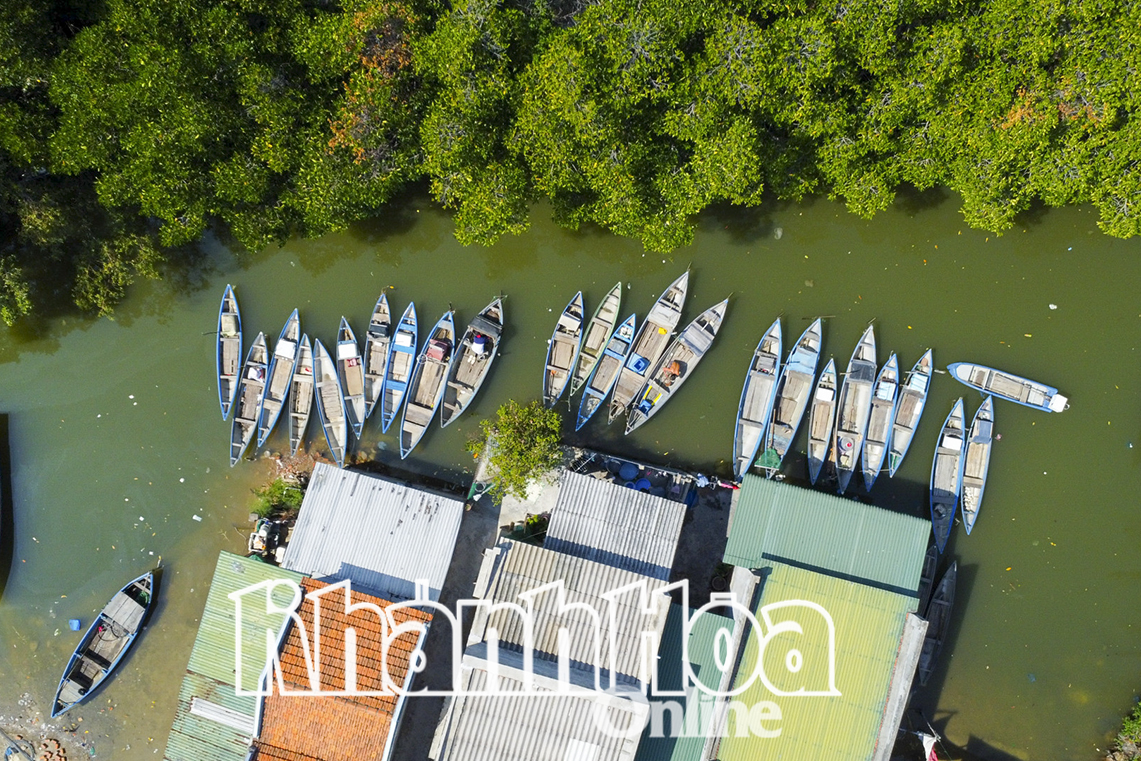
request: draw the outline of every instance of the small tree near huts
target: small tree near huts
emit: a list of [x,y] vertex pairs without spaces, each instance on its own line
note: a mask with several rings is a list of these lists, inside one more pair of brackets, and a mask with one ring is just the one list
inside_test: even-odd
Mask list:
[[563,457],[560,446],[561,430],[561,418],[556,411],[544,408],[537,400],[523,406],[514,400],[510,400],[499,408],[494,419],[481,421],[481,438],[470,443],[469,448],[478,458],[488,449],[491,484],[490,493],[498,501],[509,495],[525,500],[528,485],[559,465]]

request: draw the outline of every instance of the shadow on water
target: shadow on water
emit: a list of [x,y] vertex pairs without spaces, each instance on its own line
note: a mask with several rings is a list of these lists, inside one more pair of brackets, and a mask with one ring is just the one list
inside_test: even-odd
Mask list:
[[9,415],[3,412],[0,416],[0,597],[2,597],[9,577],[14,551],[14,510],[12,494],[11,459],[9,432]]
[[[970,598],[979,573],[979,566],[975,564],[964,565],[960,564],[958,568],[950,626],[944,638],[931,680],[922,688],[915,682],[911,707],[922,716],[929,717],[933,727],[943,736],[951,715],[935,712],[942,691],[949,664],[959,638],[965,611],[969,606]],[[954,548],[954,535],[939,560],[934,581],[937,585],[955,557]]]
[[[734,242],[747,244],[773,238],[775,231],[772,215],[789,207],[789,203],[767,197],[759,207],[748,208],[723,201],[712,204],[698,215],[697,226],[699,231],[706,232],[725,231]],[[810,200],[800,206],[810,205]]]
[[937,209],[950,199],[950,195],[945,188],[938,186],[924,190],[921,190],[910,184],[904,184],[897,189],[894,207],[913,217],[922,212]]

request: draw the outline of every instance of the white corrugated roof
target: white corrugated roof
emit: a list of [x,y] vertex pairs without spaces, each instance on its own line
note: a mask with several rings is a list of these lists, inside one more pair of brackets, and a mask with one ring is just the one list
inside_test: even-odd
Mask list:
[[[630,727],[643,725],[649,707],[617,695],[590,692],[550,695],[541,679],[534,687],[547,695],[509,696],[482,696],[462,695],[453,699],[442,715],[436,743],[430,755],[438,761],[632,761],[640,741],[640,733],[628,731]],[[490,676],[483,661],[465,656],[462,682],[465,692],[490,690]],[[522,674],[512,669],[500,669],[496,688],[507,693],[523,690]],[[604,732],[603,720],[618,731]],[[627,738],[616,736],[623,731],[634,735]]]
[[[613,665],[620,681],[647,681],[649,677],[647,662],[655,656],[669,610],[670,598],[659,590],[665,584],[657,579],[522,543],[503,541],[485,555],[485,564],[490,570],[481,571],[481,579],[487,579],[486,590],[480,597],[499,603],[511,603],[528,607],[518,594],[561,580],[565,591],[564,605],[587,604],[596,612],[601,626],[601,641],[597,663],[594,652],[595,630],[593,616],[582,610],[560,611],[556,592],[548,592],[534,598],[533,635],[534,660],[553,661],[557,660],[559,630],[564,627],[569,634],[571,663],[576,669],[593,673],[596,666],[608,674],[612,664],[610,642],[611,602],[602,596],[634,583],[644,582],[647,595],[643,602],[641,593],[625,593],[616,599],[613,606],[615,641]],[[489,615],[484,611],[477,612],[468,641],[472,652],[482,654],[486,649],[483,645],[489,628],[496,629],[502,649],[522,651],[526,644],[523,622],[516,612],[500,610]],[[644,643],[646,632],[655,636],[652,646]],[[652,653],[643,655],[644,647],[652,647]],[[602,685],[608,684],[610,678],[603,676]]]
[[330,583],[347,578],[363,591],[388,599],[412,599],[417,580],[427,580],[432,600],[438,599],[451,560],[464,511],[463,501],[381,477],[341,469],[319,462],[314,469],[282,566]]
[[552,511],[544,547],[552,550],[668,581],[687,508],[683,503],[669,500],[598,478],[567,471],[563,475],[557,505]]

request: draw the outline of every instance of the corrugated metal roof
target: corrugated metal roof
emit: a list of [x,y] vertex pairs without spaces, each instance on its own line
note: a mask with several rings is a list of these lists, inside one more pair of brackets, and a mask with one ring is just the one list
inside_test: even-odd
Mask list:
[[[596,713],[602,714],[619,732],[628,728],[645,715],[645,708],[635,702],[602,693],[589,693],[580,695],[520,696],[459,696],[445,711],[441,721],[445,723],[445,732],[437,761],[632,761],[638,742],[638,737],[623,739],[604,732],[596,719]],[[489,673],[483,668],[469,668],[464,670],[463,683],[467,691],[488,690]],[[522,690],[522,682],[501,672],[498,678],[498,689],[505,691]]]
[[750,474],[744,477],[732,518],[724,562],[743,567],[758,568],[770,561],[787,563],[907,594],[916,594],[931,528],[928,520],[897,513],[836,496],[773,481]]
[[[800,600],[816,603],[829,613],[835,628],[835,685],[841,696],[780,697],[769,692],[758,678],[738,699],[750,707],[765,700],[778,704],[782,719],[767,723],[767,730],[781,729],[779,738],[735,737],[736,727],[731,721],[726,730],[730,736],[721,741],[718,756],[723,761],[751,761],[757,758],[779,758],[783,761],[865,761],[873,755],[906,619],[917,603],[911,597],[779,563],[765,563],[762,572],[764,578],[756,609],[777,602]],[[810,691],[828,689],[828,635],[823,616],[805,610],[782,612],[778,621],[795,620],[803,626],[804,634],[782,633],[769,641],[764,652],[765,674],[779,688],[790,692],[802,687]],[[749,633],[733,688],[742,685],[755,668],[760,653],[755,630]],[[787,665],[792,648],[802,653],[800,671],[792,674]]]
[[[168,761],[244,761],[248,751],[249,736],[233,727],[190,713],[194,699],[205,700],[253,720],[256,713],[256,697],[236,695],[235,626],[236,604],[227,596],[232,592],[269,580],[287,580],[300,583],[300,574],[225,552],[220,552],[188,667],[180,692],[178,708],[168,741],[165,757]],[[242,682],[246,689],[255,689],[266,662],[266,648],[253,646],[265,642],[265,630],[281,631],[285,620],[284,614],[265,614],[264,596],[254,594],[243,607],[241,624],[243,635]],[[288,605],[292,597],[283,589],[275,590],[272,601],[281,606]]]
[[[658,601],[656,613],[643,612],[639,595],[626,594],[617,600],[613,612],[616,630],[614,663],[618,674],[636,680],[646,680],[649,675],[643,672],[641,656],[643,633],[650,632],[660,638],[669,609],[669,598],[656,590],[663,586],[662,581],[590,561],[522,543],[504,541],[488,555],[494,565],[485,597],[498,602],[522,603],[518,595],[549,583],[563,580],[566,604],[587,604],[597,612],[601,623],[600,667],[609,669],[611,604],[602,595],[640,581],[645,582],[647,592]],[[533,639],[536,659],[556,661],[559,628],[565,627],[570,637],[571,659],[583,669],[593,671],[586,664],[593,663],[594,626],[591,617],[582,611],[558,612],[556,594],[548,593],[535,600]],[[504,648],[513,646],[520,652],[524,646],[524,633],[521,618],[512,612],[499,611],[489,616],[478,612],[472,626],[472,641],[483,641],[486,628],[495,627]]]
[[[650,696],[651,704],[675,701],[684,708],[678,727],[673,725],[673,717],[669,710],[652,709],[650,722],[643,733],[635,761],[701,761],[707,728],[713,716],[713,699],[694,688],[689,697]],[[726,642],[730,642],[735,625],[731,618],[710,612],[693,619],[689,635],[688,656],[694,676],[705,686],[717,690],[723,675],[718,663],[718,637],[725,631]],[[683,658],[684,618],[683,609],[676,604],[671,607],[658,656],[658,691],[665,690],[675,691],[683,689]],[[731,670],[733,662],[732,654],[722,652],[721,657]],[[663,718],[654,719],[655,714]]]
[[416,580],[428,580],[432,600],[438,599],[452,556],[464,511],[462,501],[388,479],[317,463],[310,482],[282,565],[323,581],[349,580],[363,591],[397,601],[414,598]]
[[552,512],[544,546],[548,549],[668,581],[686,511],[684,504],[625,487],[612,482],[565,470],[556,506]]

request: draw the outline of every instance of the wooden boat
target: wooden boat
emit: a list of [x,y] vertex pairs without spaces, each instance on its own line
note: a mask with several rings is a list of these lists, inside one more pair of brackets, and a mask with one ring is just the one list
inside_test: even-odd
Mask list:
[[294,373],[298,353],[300,333],[300,322],[296,308],[288,319],[280,334],[269,363],[267,375],[268,379],[258,415],[257,444],[259,448],[264,444],[276,423],[286,400]]
[[734,477],[739,481],[752,465],[758,450],[766,435],[766,427],[772,410],[776,387],[781,371],[781,361],[783,354],[781,325],[779,317],[763,335],[756,348],[745,379],[735,426],[733,453]]
[[382,396],[382,432],[386,432],[402,407],[410,378],[415,366],[418,337],[417,317],[414,304],[410,302],[398,324],[393,339],[388,346],[390,355],[387,361],[387,369]]
[[478,393],[485,380],[498,353],[504,324],[502,298],[497,298],[481,311],[467,327],[462,339],[458,345],[448,373],[441,410],[441,427],[446,427],[464,412]]
[[835,445],[833,455],[838,481],[838,492],[844,492],[857,465],[866,434],[873,396],[873,385],[876,378],[877,368],[874,326],[868,326],[853,353],[840,389],[835,426]]
[[613,388],[619,373],[625,361],[634,338],[636,325],[636,314],[631,314],[612,334],[599,360],[595,365],[585,385],[576,423],[576,431],[582,428],[602,404]]
[[944,550],[951,531],[961,488],[964,456],[964,426],[963,403],[961,397],[955,403],[944,424],[936,448],[932,468],[930,486],[930,504],[935,542],[940,554]]
[[114,595],[86,632],[69,660],[54,697],[51,717],[55,718],[91,696],[100,685],[108,679],[119,664],[145,625],[154,600],[154,572],[149,572],[130,582]]
[[610,337],[619,318],[623,284],[620,280],[604,298],[590,320],[584,333],[581,347],[570,384],[569,396],[573,396],[586,382],[609,341]]
[[419,356],[408,387],[407,400],[402,419],[400,444],[402,459],[406,458],[419,442],[433,418],[444,394],[445,384],[452,358],[455,339],[453,312],[450,310],[443,315],[429,334],[423,351]]
[[654,368],[669,342],[670,337],[679,322],[687,293],[689,273],[688,269],[669,286],[657,300],[637,332],[625,364],[621,370],[611,399],[608,416],[608,424],[625,412],[647,377]]
[[993,442],[993,426],[994,420],[993,397],[988,396],[977,411],[973,420],[967,442],[964,468],[961,491],[961,506],[964,528],[969,535],[977,518],[985,488]]
[[336,365],[320,340],[316,340],[313,355],[314,364],[313,369],[315,400],[320,421],[331,456],[339,467],[343,467],[348,443],[348,425],[344,398],[337,372]]
[[919,660],[918,673],[920,685],[925,686],[934,670],[941,649],[950,627],[951,613],[953,608],[957,571],[957,561],[953,561],[936,588],[926,612],[926,617],[929,623]]
[[936,572],[939,553],[937,547],[933,544],[929,544],[924,559],[921,574],[920,584],[917,593],[917,613],[921,616],[925,614],[930,596],[934,586]]
[[264,333],[259,333],[248,353],[239,383],[235,414],[232,424],[230,452],[230,465],[235,466],[256,434],[257,418],[265,385],[268,355]]
[[898,399],[899,379],[898,361],[896,354],[892,353],[880,372],[875,384],[864,446],[862,454],[863,476],[866,490],[870,492],[882,468],[888,448]]
[[216,363],[218,377],[220,402],[223,419],[227,419],[230,408],[236,396],[242,353],[242,337],[240,311],[232,286],[227,285],[222,298],[219,312],[217,334]]
[[291,383],[288,402],[289,416],[289,436],[291,457],[296,454],[303,439],[309,422],[314,396],[314,362],[313,353],[308,336],[304,334],[300,344],[297,361]]
[[583,324],[583,298],[581,290],[571,300],[561,313],[548,346],[543,383],[543,399],[545,406],[552,407],[568,385],[572,369],[576,362],[580,350]]
[[631,433],[657,413],[665,405],[692,374],[711,346],[723,322],[728,303],[726,299],[703,312],[678,335],[661,357],[656,368],[636,397],[629,411],[625,434]]
[[889,477],[893,476],[900,466],[910,446],[924,410],[933,371],[933,352],[929,349],[915,364],[900,389],[899,399],[893,424],[888,456]]
[[822,340],[822,321],[818,318],[802,333],[783,368],[775,390],[775,399],[765,439],[764,453],[759,464],[771,474],[779,468],[791,446],[808,406],[813,388]]
[[375,305],[367,330],[364,353],[364,377],[365,419],[371,416],[381,396],[386,374],[391,336],[392,319],[386,294],[382,293]]
[[832,441],[836,402],[837,377],[834,361],[831,357],[822,372],[815,388],[809,420],[809,437],[807,454],[810,482],[815,485],[825,460],[828,459]]
[[366,415],[366,403],[364,395],[364,368],[355,336],[347,320],[342,317],[339,329],[336,350],[336,362],[337,372],[344,400],[346,418],[356,438],[360,438]]
[[1057,389],[1034,381],[981,365],[969,363],[955,363],[948,366],[949,373],[962,383],[981,392],[1025,406],[1050,412],[1060,412],[1068,409],[1069,405],[1066,397],[1059,394]]

